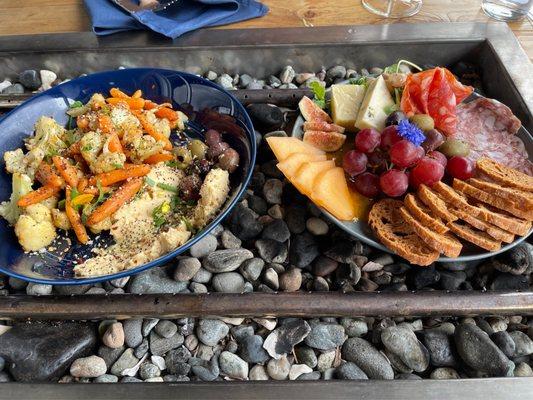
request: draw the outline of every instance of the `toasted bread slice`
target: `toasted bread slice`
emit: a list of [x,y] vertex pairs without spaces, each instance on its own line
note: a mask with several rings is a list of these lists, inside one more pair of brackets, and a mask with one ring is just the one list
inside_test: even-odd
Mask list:
[[503,165],[489,158],[479,158],[476,164],[477,169],[496,182],[504,186],[515,188],[529,192],[533,192],[533,177]]
[[440,181],[433,185],[433,189],[443,198],[445,202],[451,205],[456,208],[472,214],[476,215],[480,212],[475,207],[469,204],[467,198],[462,193],[458,192],[451,187],[441,181]]
[[471,178],[466,182],[477,188],[493,194],[502,198],[506,199],[515,203],[517,207],[521,207],[527,209],[533,209],[533,193],[524,191],[517,189],[504,187],[496,183],[490,182],[483,180],[475,178]]
[[453,188],[458,191],[481,202],[486,203],[509,213],[517,217],[525,219],[530,221],[533,220],[533,210],[521,209],[516,207],[516,203],[507,199],[501,197],[477,188],[465,182],[458,179],[453,179]]
[[458,219],[457,217],[448,211],[448,207],[443,199],[428,187],[425,185],[420,185],[417,192],[418,197],[435,215],[444,220],[448,222],[452,222]]
[[522,220],[496,211],[492,209],[486,205],[477,204],[477,208],[479,209],[479,213],[477,217],[498,227],[519,236],[525,236],[530,230],[532,225],[531,221]]
[[374,204],[369,214],[368,222],[373,231],[383,244],[408,261],[413,264],[424,266],[431,264],[439,258],[439,252],[428,247],[402,218],[399,211],[403,204],[401,201],[392,199],[383,199]]
[[456,238],[449,234],[445,234],[443,235],[435,232],[419,223],[409,212],[405,207],[400,207],[400,213],[408,225],[410,225],[413,230],[429,247],[449,257],[453,258],[458,257],[462,249],[462,245]]
[[495,239],[506,243],[510,243],[514,241],[515,235],[483,220],[477,217],[463,211],[455,209],[449,210],[456,215],[461,219],[473,227],[480,230],[485,232],[489,235]]
[[415,196],[411,194],[407,194],[404,200],[404,205],[407,209],[421,224],[434,231],[440,234],[444,234],[449,230],[442,221],[438,217],[434,217],[429,209],[419,202]]
[[458,222],[450,222],[447,224],[451,231],[461,238],[482,248],[489,251],[498,251],[501,247],[501,242],[495,240],[485,232],[473,229],[465,225]]

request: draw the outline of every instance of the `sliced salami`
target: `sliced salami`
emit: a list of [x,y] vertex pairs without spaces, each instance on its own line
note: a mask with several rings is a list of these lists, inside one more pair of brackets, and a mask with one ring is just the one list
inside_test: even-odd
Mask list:
[[521,125],[519,120],[506,105],[492,99],[481,98],[471,102],[461,104],[456,108],[457,122],[457,130],[451,137],[467,142],[470,146],[470,153],[468,157],[473,161],[484,156],[533,176],[533,164],[529,159],[524,143],[516,134]]

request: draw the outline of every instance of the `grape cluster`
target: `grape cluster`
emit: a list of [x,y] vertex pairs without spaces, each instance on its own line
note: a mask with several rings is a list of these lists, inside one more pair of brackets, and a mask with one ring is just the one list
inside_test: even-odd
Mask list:
[[391,197],[403,196],[410,186],[415,189],[421,184],[431,186],[444,178],[446,171],[452,178],[467,179],[473,176],[474,169],[472,162],[466,157],[470,151],[467,144],[455,139],[448,139],[434,127],[433,121],[429,115],[418,115],[412,118],[411,122],[416,124],[424,131],[425,141],[419,146],[401,136],[398,130],[398,124],[407,118],[402,112],[398,111],[393,113],[388,117],[385,128],[381,133],[374,129],[369,128],[360,130],[355,137],[355,149],[345,153],[343,160],[343,168],[350,178],[350,186],[365,197],[374,198],[382,194]]

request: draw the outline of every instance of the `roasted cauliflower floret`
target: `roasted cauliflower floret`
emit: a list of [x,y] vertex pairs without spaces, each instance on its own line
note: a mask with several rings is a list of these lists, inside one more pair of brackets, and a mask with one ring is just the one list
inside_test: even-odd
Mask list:
[[133,134],[138,136],[141,135],[142,137],[142,130],[141,125],[139,121],[127,108],[117,106],[111,109],[110,117],[116,129],[119,136],[129,135]]
[[112,226],[112,221],[111,217],[108,217],[96,224],[92,225],[89,227],[90,231],[94,234],[97,234],[101,232],[106,230],[110,230]]
[[56,236],[55,227],[53,223],[51,210],[42,204],[35,204],[27,207],[26,206],[25,213],[21,215],[15,225],[15,233],[20,243],[25,251],[37,251],[51,244]]
[[32,191],[32,181],[27,175],[15,172],[12,179],[12,191],[11,196],[9,201],[2,202],[0,205],[0,216],[1,216],[8,221],[10,225],[15,225],[21,213],[21,208],[16,205],[20,197]]
[[146,114],[146,119],[153,125],[157,132],[163,135],[168,138],[169,136],[170,138],[171,131],[170,124],[168,120],[164,118],[159,119],[155,116],[154,112],[150,111],[149,110]]
[[12,173],[19,173],[27,175],[33,182],[34,175],[40,164],[45,157],[45,151],[39,147],[35,147],[26,154],[23,154],[22,148],[12,151],[8,151],[3,154],[7,172]]
[[69,220],[65,211],[62,211],[56,208],[55,208],[51,210],[52,219],[55,226],[56,227],[63,230],[67,231],[72,228]]
[[152,155],[159,153],[163,150],[164,143],[160,141],[157,141],[152,137],[148,135],[146,135],[139,137],[135,138],[132,142],[125,145],[130,152],[130,159],[135,163],[140,163],[144,160]]
[[65,128],[60,125],[53,119],[49,117],[41,116],[35,125],[35,135],[26,141],[26,146],[28,150],[38,148],[42,149],[47,156],[52,156],[58,154],[60,150],[64,149],[68,146],[62,139],[65,133]]
[[104,141],[100,134],[96,132],[91,131],[86,134],[81,138],[80,143],[80,151],[82,156],[86,160],[90,167],[96,162],[98,155],[102,149],[104,145]]

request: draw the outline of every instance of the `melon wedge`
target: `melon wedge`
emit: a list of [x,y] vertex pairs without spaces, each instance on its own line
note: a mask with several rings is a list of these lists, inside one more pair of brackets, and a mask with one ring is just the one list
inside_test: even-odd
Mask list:
[[343,169],[339,167],[335,167],[322,173],[316,177],[311,195],[311,199],[318,205],[324,208],[340,220],[349,221],[356,218],[356,209],[352,195],[349,190]]
[[299,139],[294,137],[276,137],[272,136],[267,138],[266,140],[272,150],[278,161],[283,161],[287,158],[292,154],[297,153],[312,154],[321,155],[325,154],[323,151],[315,147],[310,144],[306,143]]
[[325,154],[313,154],[297,153],[293,153],[283,161],[277,164],[278,169],[282,172],[289,181],[294,184],[294,179],[299,168],[305,163],[313,161],[323,161],[327,158]]
[[324,161],[317,161],[307,162],[301,165],[301,166],[297,171],[293,181],[292,182],[295,187],[302,193],[309,196],[312,192],[315,180],[315,179],[319,174],[335,167],[335,163],[334,160],[328,160]]

